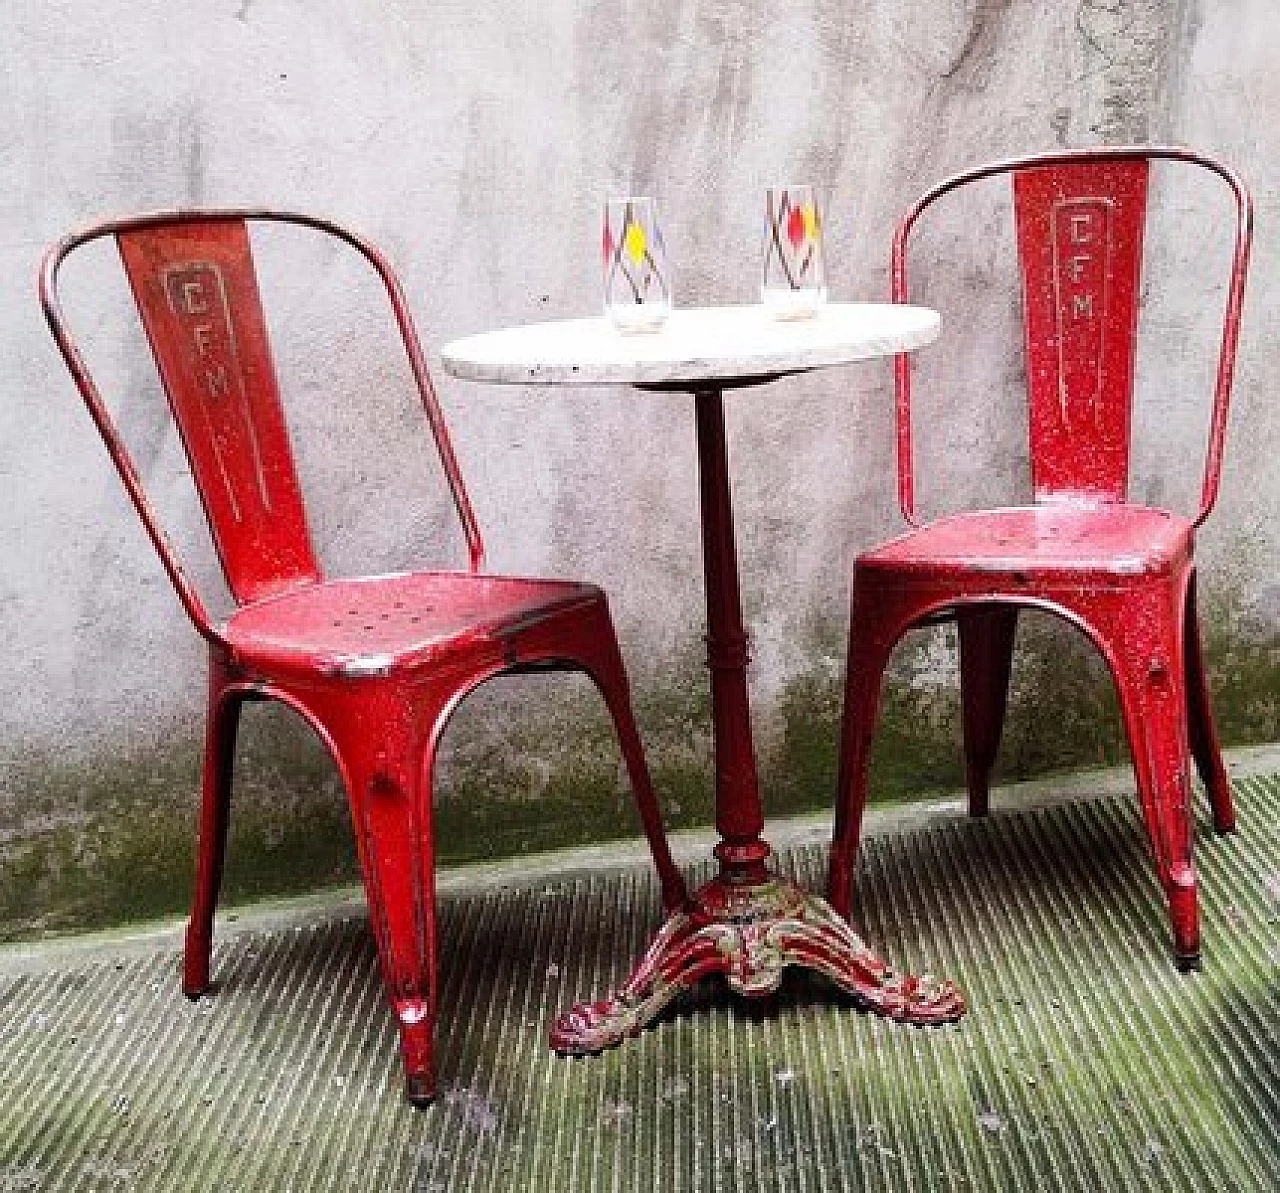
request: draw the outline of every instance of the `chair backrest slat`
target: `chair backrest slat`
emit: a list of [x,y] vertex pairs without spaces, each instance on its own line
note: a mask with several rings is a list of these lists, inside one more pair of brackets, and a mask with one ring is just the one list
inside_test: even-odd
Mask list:
[[1045,165],[1013,172],[1016,228],[1022,278],[1032,483],[1036,501],[1079,497],[1124,502],[1128,486],[1134,365],[1148,171],[1145,159]]
[[[1226,166],[1186,148],[1165,146],[1119,146],[1055,152],[989,163],[951,176],[927,191],[902,217],[895,232],[891,260],[891,295],[893,302],[909,302],[908,244],[919,219],[937,200],[971,183],[999,175],[1012,177],[1017,244],[1022,283],[1032,489],[1037,502],[1076,499],[1103,503],[1127,501],[1135,364],[1150,162],[1182,163],[1217,176],[1232,194],[1235,234],[1224,312],[1197,526],[1209,515],[1216,498],[1252,233],[1252,201],[1241,179]],[[915,506],[911,360],[905,352],[894,359],[899,502],[906,521],[920,526]]]
[[271,356],[247,228],[242,218],[219,218],[126,229],[116,233],[119,249],[186,453],[189,458],[227,581],[237,602],[251,602],[319,579]]

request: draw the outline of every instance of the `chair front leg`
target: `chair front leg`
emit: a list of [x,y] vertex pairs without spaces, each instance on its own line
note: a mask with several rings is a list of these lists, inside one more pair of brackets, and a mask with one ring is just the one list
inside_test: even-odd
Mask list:
[[432,820],[432,777],[436,738],[454,691],[408,690],[361,680],[368,689],[351,692],[346,699],[328,700],[322,720],[331,740],[348,792],[370,914],[385,986],[397,1022],[406,1077],[406,1097],[416,1105],[429,1104],[435,1093],[433,1034],[437,1008],[436,955],[436,914]]
[[1200,967],[1197,877],[1193,862],[1193,829],[1186,720],[1187,700],[1181,619],[1173,582],[1094,604],[1089,621],[1111,662],[1132,756],[1139,796],[1158,876],[1168,901],[1177,965],[1184,970]]

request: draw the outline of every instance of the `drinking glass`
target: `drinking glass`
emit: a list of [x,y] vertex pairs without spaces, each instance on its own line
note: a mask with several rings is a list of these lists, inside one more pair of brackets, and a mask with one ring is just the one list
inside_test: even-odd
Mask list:
[[778,319],[795,319],[811,317],[827,299],[822,239],[822,221],[812,188],[806,185],[768,188],[766,196],[761,297],[766,308]]
[[671,310],[672,296],[669,266],[654,199],[637,196],[608,200],[605,207],[602,242],[604,310],[615,326],[622,332],[652,332],[660,328]]

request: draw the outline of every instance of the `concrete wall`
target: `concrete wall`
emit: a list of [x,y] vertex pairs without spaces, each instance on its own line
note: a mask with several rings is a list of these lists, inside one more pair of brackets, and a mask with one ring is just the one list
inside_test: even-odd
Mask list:
[[[1142,140],[1191,142],[1238,165],[1256,192],[1259,228],[1221,504],[1200,542],[1202,581],[1223,730],[1235,742],[1280,737],[1280,481],[1273,466],[1280,435],[1268,382],[1280,365],[1276,323],[1280,32],[1269,0],[805,0],[781,6],[746,0],[621,2],[217,0],[203,5],[72,3],[6,4],[0,41],[0,269],[0,486],[0,931],[14,933],[178,907],[186,891],[202,699],[202,647],[179,611],[40,322],[33,284],[40,249],[68,228],[100,215],[168,205],[258,203],[332,213],[380,242],[399,265],[429,348],[472,330],[595,310],[600,201],[626,191],[660,196],[681,304],[753,299],[762,188],[778,179],[812,181],[828,199],[829,268],[837,298],[882,298],[892,221],[915,193],[946,172],[992,156],[1065,145]],[[590,576],[610,590],[655,768],[676,822],[706,820],[710,807],[692,415],[687,400],[618,390],[542,391],[438,381],[496,570]],[[829,804],[849,559],[894,529],[888,367],[873,365],[780,382],[731,399],[729,423],[745,601],[755,642],[756,719],[771,811]],[[378,322],[347,309],[371,295],[333,255],[264,243],[269,295],[293,301],[272,324],[321,552],[335,572],[459,562],[463,555],[401,367]],[[445,856],[476,856],[628,830],[627,805],[607,729],[583,681],[540,679],[499,684],[460,711],[442,768],[439,822]],[[920,358],[926,499],[964,504],[1015,491],[988,482],[1024,458],[1016,309],[1003,189],[944,219],[923,249],[924,297],[947,312],[943,343]],[[1201,226],[1180,192],[1156,188],[1137,416],[1136,493],[1150,500],[1194,502],[1227,248],[1223,205]],[[298,887],[353,873],[344,806],[328,761],[285,715],[248,717],[230,882],[233,897]],[[1066,629],[1030,619],[1022,637],[1003,765],[1005,775],[1112,759],[1123,751],[1104,674]],[[150,483],[197,575],[216,589],[216,573],[174,434],[141,367],[99,316],[117,297],[104,262],[85,272],[84,319]],[[882,796],[957,779],[953,640],[922,633],[900,650],[875,774]]]

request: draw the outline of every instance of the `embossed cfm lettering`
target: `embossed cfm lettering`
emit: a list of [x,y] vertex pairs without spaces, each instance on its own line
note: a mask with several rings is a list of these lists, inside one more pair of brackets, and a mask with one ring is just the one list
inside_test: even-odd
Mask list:
[[233,388],[231,367],[235,364],[234,335],[224,303],[218,304],[215,299],[221,297],[222,281],[216,266],[207,262],[197,262],[171,270],[166,278],[170,306],[190,337],[195,359],[194,376],[208,400],[221,400],[230,396]]
[[1069,429],[1075,416],[1098,418],[1103,366],[1103,327],[1106,317],[1108,272],[1111,249],[1111,205],[1105,198],[1081,197],[1059,200],[1054,206],[1050,224],[1057,331],[1059,406],[1063,429]]

